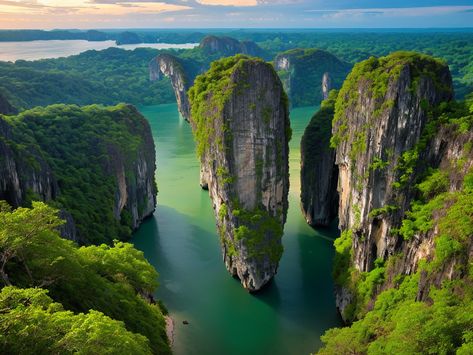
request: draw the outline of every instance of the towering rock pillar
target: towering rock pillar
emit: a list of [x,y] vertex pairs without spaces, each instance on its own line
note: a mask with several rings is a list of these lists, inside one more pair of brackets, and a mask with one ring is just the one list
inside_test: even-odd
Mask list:
[[[343,240],[338,245],[351,245],[349,266],[358,272],[372,271],[376,259],[384,260],[395,253],[401,242],[395,232],[414,198],[416,179],[426,168],[421,158],[435,122],[435,110],[440,103],[451,101],[453,94],[451,74],[446,64],[431,57],[408,52],[398,52],[382,58],[371,58],[356,65],[344,84],[337,98],[331,143],[336,149],[336,163],[339,169],[338,189],[340,194],[339,223]],[[342,312],[350,301],[346,286],[337,293],[337,303]]]
[[149,76],[151,81],[159,80],[162,74],[163,75],[169,78],[174,91],[179,112],[188,122],[190,113],[190,107],[187,92],[189,88],[190,79],[188,78],[188,74],[186,73],[182,64],[177,57],[167,54],[159,54],[157,57],[152,59],[149,64]]
[[281,238],[287,213],[289,181],[288,166],[288,143],[291,133],[287,100],[280,81],[271,65],[260,60],[239,55],[214,62],[207,73],[198,77],[189,93],[191,105],[191,120],[198,150],[217,221],[224,262],[229,272],[240,279],[243,286],[250,291],[257,291],[275,275],[282,252]]
[[[351,230],[354,236],[354,260],[356,268],[362,271],[368,271],[377,257],[383,258],[393,251],[396,241],[390,234],[391,227],[399,222],[411,202],[409,188],[414,176],[408,156],[419,140],[429,119],[429,110],[442,102],[451,100],[453,95],[451,76],[447,65],[433,58],[413,53],[399,52],[383,58],[371,58],[357,65],[348,77],[339,94],[334,121],[332,143],[336,148],[336,163],[339,168],[339,180],[338,187],[340,195],[339,217],[341,230]],[[384,218],[385,213],[390,218]]]
[[335,150],[330,147],[330,142],[332,122],[334,114],[334,107],[337,96],[337,91],[333,90],[327,100],[322,102],[320,110],[314,115],[305,130],[301,140],[301,208],[308,224],[314,227],[321,226],[327,226],[333,221],[337,214],[338,210],[338,195],[337,191],[338,169],[335,163]]

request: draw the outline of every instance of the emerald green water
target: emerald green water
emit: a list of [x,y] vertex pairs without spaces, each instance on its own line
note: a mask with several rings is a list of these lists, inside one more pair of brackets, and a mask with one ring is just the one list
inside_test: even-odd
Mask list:
[[[283,241],[285,249],[277,275],[269,286],[256,295],[249,294],[227,273],[222,260],[209,194],[199,188],[199,166],[194,150],[194,145],[189,125],[179,117],[176,105],[165,105],[142,107],[141,111],[150,122],[157,150],[158,207],[153,217],[146,221],[134,235],[133,241],[160,273],[160,285],[156,296],[164,301],[175,321],[174,353],[179,354],[227,355],[278,354],[308,354],[317,350],[320,345],[319,337],[328,328],[341,325],[335,307],[331,274],[333,252],[332,241],[336,234],[336,228],[316,232],[307,225],[300,211],[299,196],[300,138],[315,108],[302,108],[291,111],[291,123],[293,130],[293,138],[290,144],[290,180],[291,184],[288,215]],[[182,320],[187,320],[190,325],[183,325]]]

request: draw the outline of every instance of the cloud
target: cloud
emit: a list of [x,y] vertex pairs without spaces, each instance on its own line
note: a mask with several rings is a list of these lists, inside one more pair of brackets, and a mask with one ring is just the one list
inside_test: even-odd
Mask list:
[[27,8],[30,13],[32,11],[42,15],[62,13],[72,13],[96,15],[100,14],[112,16],[121,16],[133,13],[152,13],[156,14],[164,12],[169,12],[187,10],[192,8],[187,5],[185,5],[186,1],[176,1],[176,3],[170,3],[163,1],[141,0],[94,0],[90,1],[82,0],[68,0],[67,3],[62,0],[44,0],[30,1],[20,0],[16,1],[10,0],[0,0],[0,11],[8,13],[23,13]]
[[132,13],[150,13],[155,14],[167,12],[181,11],[191,9],[189,6],[177,5],[160,2],[121,2],[118,4],[95,4],[92,6],[82,7],[78,9],[78,12],[82,14],[100,14],[114,16],[128,15]]
[[301,4],[305,2],[307,2],[303,0],[257,0],[257,3],[260,5],[292,5]]
[[89,3],[96,4],[114,4],[119,5],[125,3],[163,3],[173,5],[178,5],[191,7],[196,6],[200,5],[199,4],[196,0],[88,0]]
[[0,5],[5,6],[13,7],[32,8],[41,8],[45,6],[39,4],[35,1],[22,1],[4,0],[0,0]]
[[150,28],[171,27],[199,28],[250,27],[271,28],[284,27],[288,28],[357,27],[441,27],[470,26],[473,21],[473,5],[470,0],[357,0],[281,0],[52,0],[0,0],[0,28],[120,28],[129,27],[133,28],[146,27]]
[[473,10],[473,6],[433,6],[431,7],[411,7],[389,8],[365,8],[343,9],[336,9],[332,10],[328,9],[309,9],[304,12],[324,14],[325,17],[339,17],[362,15],[375,15],[401,17],[408,17],[429,16],[442,15],[472,11]]
[[255,0],[237,0],[239,1],[231,0],[197,0],[197,2],[204,5],[219,6],[225,6],[240,7],[253,6],[257,6],[259,1]]
[[[30,0],[32,1],[24,0],[0,0],[0,12],[7,14],[19,14],[26,15],[35,14],[39,16],[44,15],[51,13],[65,13],[72,12],[77,9],[71,5],[65,7],[59,6],[54,6],[54,3],[49,3],[46,1],[40,1]],[[3,17],[1,21],[10,20]],[[10,22],[15,22],[13,21],[7,21]]]

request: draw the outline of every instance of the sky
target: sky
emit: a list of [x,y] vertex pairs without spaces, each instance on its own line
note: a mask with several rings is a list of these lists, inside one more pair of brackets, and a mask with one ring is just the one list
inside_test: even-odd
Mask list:
[[11,0],[0,0],[0,29],[53,29],[150,28],[390,28],[473,27],[473,0],[401,0],[395,1],[379,0],[192,0]]

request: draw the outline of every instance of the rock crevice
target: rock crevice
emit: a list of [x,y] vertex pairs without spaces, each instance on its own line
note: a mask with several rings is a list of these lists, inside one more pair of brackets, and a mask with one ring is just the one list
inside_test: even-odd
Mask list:
[[335,150],[330,147],[331,126],[334,114],[334,108],[337,92],[333,91],[326,101],[323,102],[320,109],[312,118],[305,130],[301,140],[301,208],[308,224],[314,227],[321,226],[328,226],[338,214],[338,194],[337,190],[338,172],[338,168],[335,164]]

